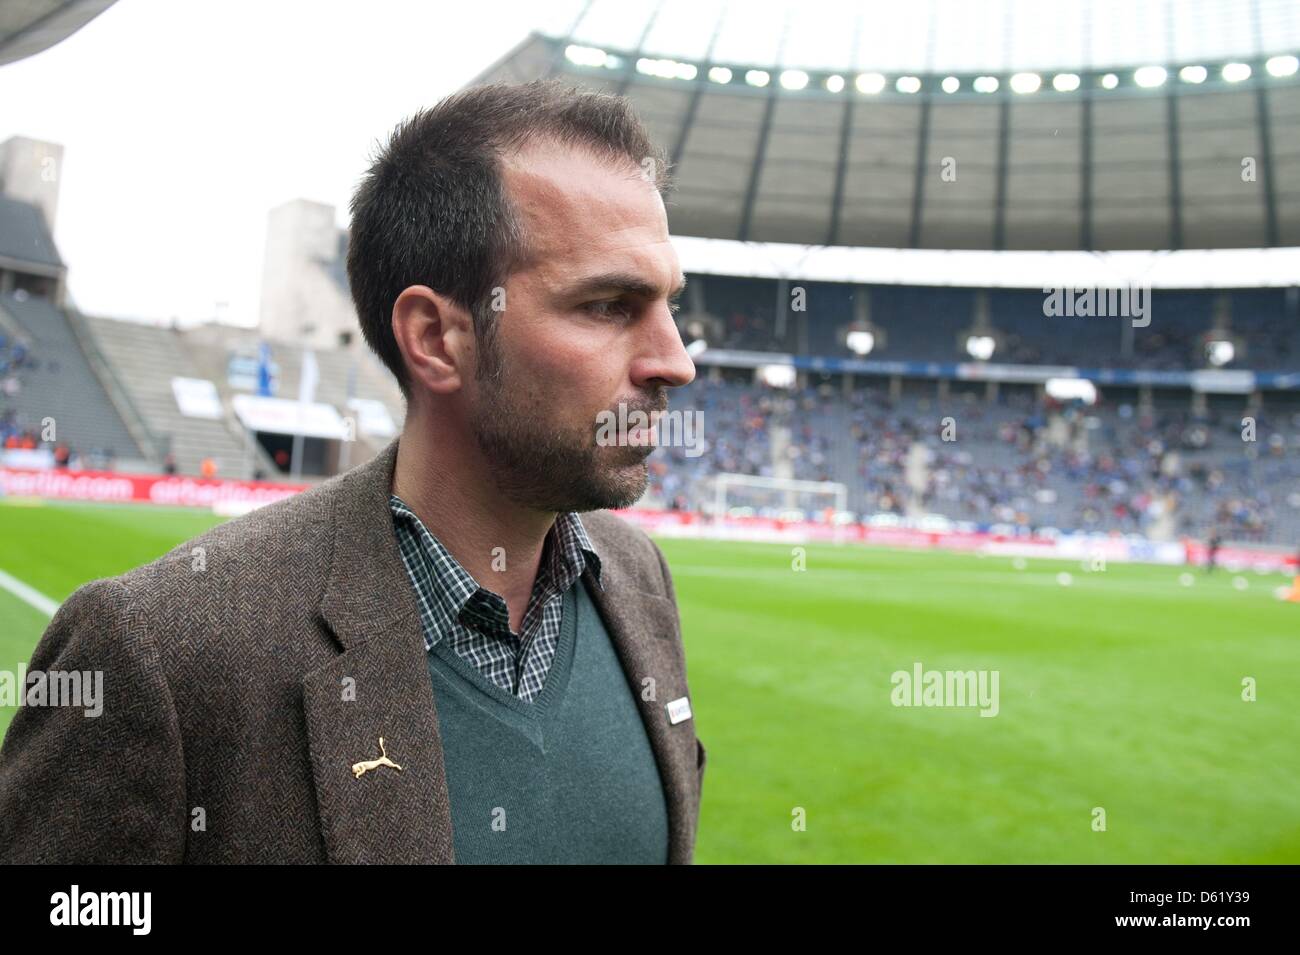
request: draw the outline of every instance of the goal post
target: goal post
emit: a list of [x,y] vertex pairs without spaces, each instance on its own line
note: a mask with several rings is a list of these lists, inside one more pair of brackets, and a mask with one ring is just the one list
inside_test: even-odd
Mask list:
[[[769,493],[778,503],[769,506],[781,509],[797,509],[812,514],[833,503],[836,513],[847,511],[848,490],[845,484],[837,482],[824,482],[755,476],[724,472],[713,475],[714,488],[713,517],[717,523],[726,519],[733,493],[740,489]],[[803,506],[816,501],[826,502],[818,506]]]

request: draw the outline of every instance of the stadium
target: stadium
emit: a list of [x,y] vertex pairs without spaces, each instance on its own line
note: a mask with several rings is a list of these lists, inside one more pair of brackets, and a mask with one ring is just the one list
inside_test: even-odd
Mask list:
[[[718,0],[546,3],[506,50],[460,79],[459,87],[548,79],[628,98],[674,171],[668,221],[687,282],[676,321],[697,376],[669,396],[689,425],[650,455],[648,492],[620,515],[652,535],[672,568],[699,732],[709,751],[695,860],[704,863],[1300,863],[1300,360],[1300,10],[1285,2],[971,4],[941,0],[904,14],[865,4],[762,4],[760,14]],[[287,193],[265,211],[255,324],[82,310],[76,266],[59,246],[65,146],[0,125],[0,667],[24,666],[59,605],[82,585],[153,560],[196,534],[372,460],[402,430],[406,408],[398,383],[362,339],[348,285],[345,211],[315,195]],[[133,3],[49,1],[0,13],[0,76],[74,36],[87,46]],[[981,713],[894,691],[929,672],[994,675],[995,704]],[[456,88],[421,91],[430,104]]]

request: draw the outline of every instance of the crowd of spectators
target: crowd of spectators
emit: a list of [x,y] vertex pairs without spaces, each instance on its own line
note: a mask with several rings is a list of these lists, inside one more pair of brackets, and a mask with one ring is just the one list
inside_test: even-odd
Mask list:
[[884,389],[858,387],[845,395],[838,387],[775,389],[759,385],[700,380],[673,396],[671,407],[703,411],[703,453],[692,457],[681,447],[666,447],[650,459],[650,498],[678,509],[707,510],[714,500],[710,476],[721,472],[839,482],[849,487],[849,508],[860,516],[939,514],[958,521],[1011,525],[1030,531],[1048,528],[1171,537],[1219,535],[1227,539],[1290,543],[1300,525],[1300,412],[1256,412],[1251,439],[1243,438],[1241,410],[1192,413],[1189,405],[1139,409],[1131,404],[1062,404],[1022,391],[990,401],[972,394],[891,400]]

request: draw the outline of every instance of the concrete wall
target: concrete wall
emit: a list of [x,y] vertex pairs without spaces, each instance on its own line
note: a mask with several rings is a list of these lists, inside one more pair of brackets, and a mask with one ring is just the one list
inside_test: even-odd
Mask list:
[[268,339],[321,349],[338,348],[338,335],[345,331],[359,334],[355,312],[349,295],[322,263],[334,261],[339,254],[342,231],[335,224],[335,208],[326,204],[300,199],[290,201],[272,210],[269,216],[264,262],[260,314],[260,331]]
[[56,219],[59,191],[62,175],[63,147],[58,144],[40,141],[20,136],[14,136],[0,144],[0,193],[39,206],[53,236]]

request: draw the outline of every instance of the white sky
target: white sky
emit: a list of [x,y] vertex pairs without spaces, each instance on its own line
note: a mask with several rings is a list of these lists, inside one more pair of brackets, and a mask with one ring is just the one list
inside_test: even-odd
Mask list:
[[225,320],[251,325],[257,318],[266,217],[271,208],[292,198],[308,198],[336,205],[338,225],[347,225],[347,204],[374,145],[403,117],[466,84],[543,21],[532,4],[507,0],[474,0],[464,3],[208,0],[121,0],[81,30],[42,54],[0,67],[0,142],[15,134],[58,143],[65,147],[55,239],[69,269],[69,289],[78,308],[91,314],[190,322],[213,317],[222,301]]

